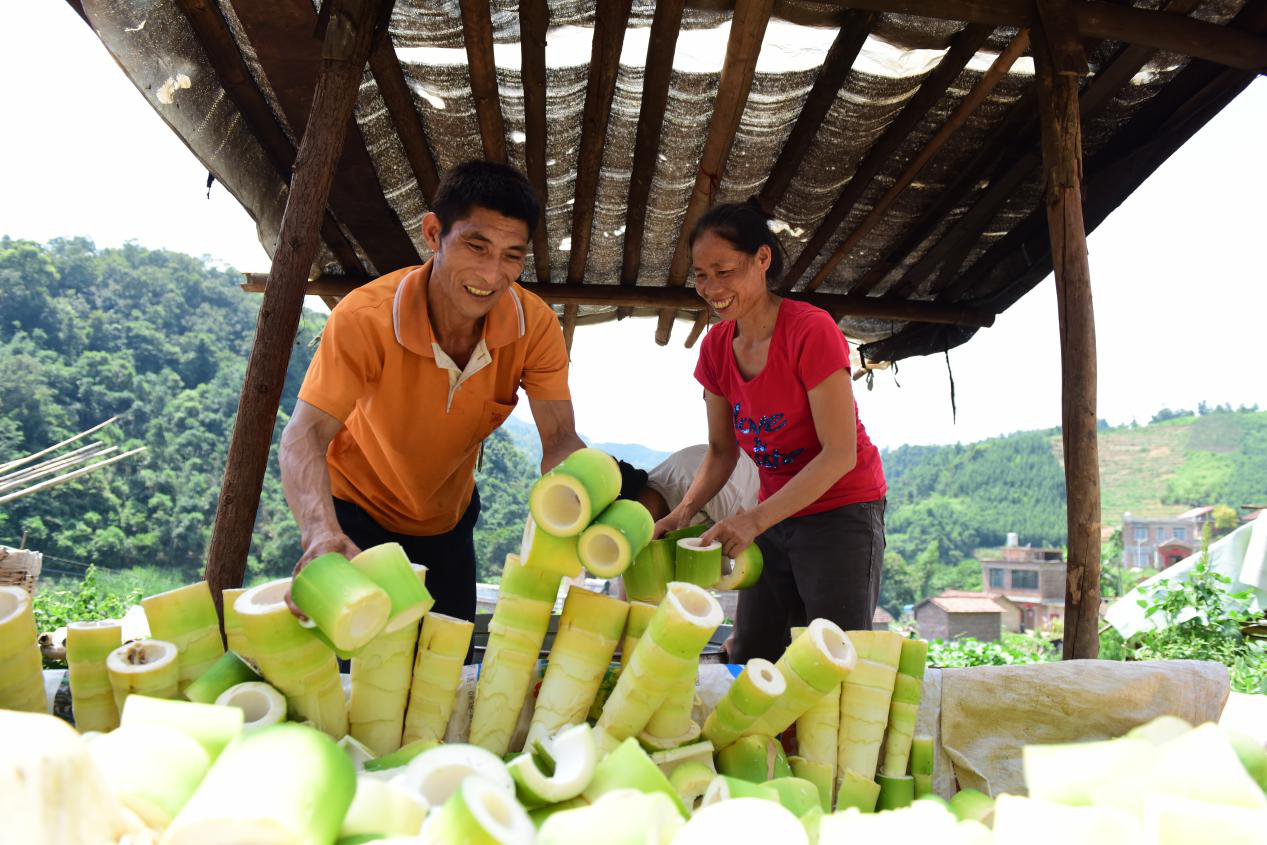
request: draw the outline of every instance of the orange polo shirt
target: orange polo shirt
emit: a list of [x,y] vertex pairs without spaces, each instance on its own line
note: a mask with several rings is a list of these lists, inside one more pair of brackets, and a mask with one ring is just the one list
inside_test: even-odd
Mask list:
[[298,397],[344,423],[326,453],[334,496],[362,506],[383,528],[406,535],[436,535],[452,529],[468,506],[474,486],[474,468],[480,443],[511,415],[520,386],[535,400],[569,400],[567,381],[568,359],[560,324],[551,308],[540,298],[512,284],[485,318],[483,334],[464,369],[457,367],[434,339],[427,311],[427,289],[432,262],[382,276],[348,295],[332,310]]

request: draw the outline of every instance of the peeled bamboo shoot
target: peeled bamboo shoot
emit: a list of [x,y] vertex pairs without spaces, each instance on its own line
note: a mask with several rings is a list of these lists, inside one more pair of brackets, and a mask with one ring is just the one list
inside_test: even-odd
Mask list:
[[881,773],[890,777],[898,777],[906,774],[914,731],[916,717],[919,710],[928,646],[925,640],[903,639],[890,707],[888,724],[884,742],[884,758],[880,768]]
[[598,449],[584,448],[572,453],[551,471],[535,482],[530,492],[529,505],[532,516],[538,527],[557,537],[570,537],[578,535],[618,497],[621,483],[619,468],[614,458]]
[[654,528],[654,521],[646,507],[637,502],[625,499],[612,502],[580,535],[577,547],[578,555],[585,566],[595,577],[612,578],[622,574],[651,540]]
[[4,709],[44,713],[48,706],[43,681],[41,653],[37,641],[37,634],[30,597],[22,587],[0,587],[0,709]]
[[219,625],[219,618],[207,582],[200,581],[180,588],[144,598],[141,602],[149,626],[151,638],[173,643],[179,652],[179,693],[183,695],[187,687],[205,673],[225,653]]
[[113,729],[119,725],[119,712],[113,694],[106,663],[108,655],[122,644],[121,625],[113,621],[72,622],[67,626],[66,654],[75,726],[81,733],[91,731],[105,732]]
[[110,653],[106,663],[116,707],[122,715],[126,699],[134,693],[157,698],[174,698],[178,695],[179,681],[178,649],[174,644],[158,640],[139,640],[119,647]]
[[853,645],[840,628],[828,619],[814,619],[801,635],[794,638],[776,664],[787,683],[787,692],[760,718],[749,732],[771,736],[778,736],[825,696],[829,695],[852,670],[857,659]]
[[839,785],[850,770],[866,781],[873,781],[876,774],[880,751],[888,721],[891,699],[904,638],[895,633],[884,631],[853,631],[848,634],[858,654],[857,664],[846,680],[842,690],[836,778]]
[[438,741],[442,739],[451,714],[466,654],[469,648],[474,626],[472,622],[437,613],[429,613],[423,620],[418,646],[407,713],[405,718],[402,742],[408,744],[421,740]]
[[706,719],[702,734],[717,747],[724,747],[734,742],[746,731],[786,692],[787,684],[782,674],[773,663],[761,658],[752,658]]

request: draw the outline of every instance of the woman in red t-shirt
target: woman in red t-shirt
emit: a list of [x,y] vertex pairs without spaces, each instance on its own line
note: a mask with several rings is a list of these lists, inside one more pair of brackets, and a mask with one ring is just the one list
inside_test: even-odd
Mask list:
[[690,235],[696,290],[722,319],[703,340],[694,377],[704,386],[709,429],[708,453],[682,503],[657,523],[657,534],[683,526],[721,489],[734,468],[740,447],[749,453],[759,468],[760,488],[757,507],[716,523],[702,539],[720,541],[729,557],[756,541],[766,565],[759,583],[740,594],[731,662],[742,663],[755,656],[776,660],[790,639],[790,628],[823,616],[848,629],[869,629],[878,597],[884,547],[885,481],[879,455],[859,421],[851,387],[848,346],[834,319],[821,308],[777,296],[768,289],[782,271],[782,254],[763,214],[750,203],[715,206],[700,219]]

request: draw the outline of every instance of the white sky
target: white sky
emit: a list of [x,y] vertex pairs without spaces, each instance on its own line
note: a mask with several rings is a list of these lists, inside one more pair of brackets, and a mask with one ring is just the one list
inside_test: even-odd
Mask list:
[[[1264,352],[1267,288],[1263,248],[1267,170],[1253,165],[1267,132],[1267,81],[1261,78],[1158,171],[1090,237],[1099,348],[1099,415],[1113,422],[1145,421],[1162,406],[1194,408],[1198,402],[1267,405],[1267,356]],[[174,249],[246,270],[267,270],[268,263],[249,217],[219,184],[206,199],[205,170],[138,94],[84,23],[63,2],[6,4],[0,9],[0,73],[7,124],[0,136],[0,234],[37,240],[83,235],[106,247],[134,240],[147,247]],[[968,442],[1018,430],[1060,425],[1060,370],[1054,290],[1050,277],[964,346],[951,351],[959,418],[952,424],[945,359],[941,355],[903,361],[898,374],[878,372],[872,393],[855,382],[862,418],[877,444]],[[705,427],[699,389],[691,376],[697,352],[681,347],[689,326],[679,323],[669,348],[654,345],[654,320],[633,319],[576,330],[571,380],[579,430],[598,441],[641,443],[668,451],[704,439]]]

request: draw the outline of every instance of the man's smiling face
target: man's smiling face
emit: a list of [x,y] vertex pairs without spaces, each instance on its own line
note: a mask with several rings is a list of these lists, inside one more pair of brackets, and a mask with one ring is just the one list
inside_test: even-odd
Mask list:
[[455,223],[442,236],[440,220],[436,215],[428,213],[422,221],[423,237],[435,253],[431,284],[433,291],[458,316],[466,320],[478,320],[488,314],[505,291],[522,273],[529,246],[530,232],[525,222],[485,208],[476,207]]

